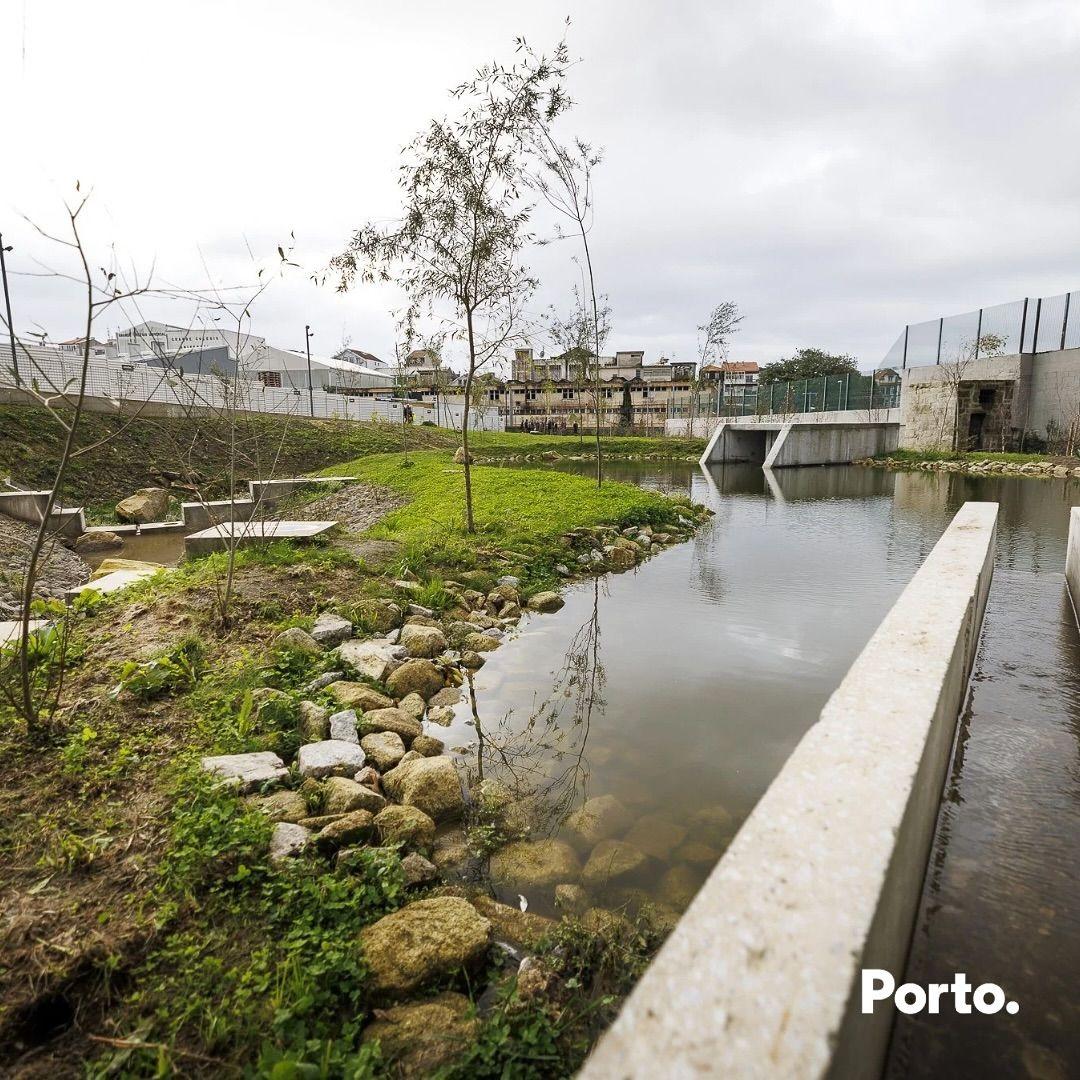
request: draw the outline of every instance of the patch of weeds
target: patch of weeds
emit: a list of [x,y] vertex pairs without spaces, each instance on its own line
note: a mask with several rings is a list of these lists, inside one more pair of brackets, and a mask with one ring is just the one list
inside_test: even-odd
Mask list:
[[[372,1076],[378,1059],[374,1049],[360,1047],[359,1036],[366,1003],[366,970],[357,938],[361,928],[404,902],[405,890],[400,860],[392,850],[360,849],[343,873],[316,861],[297,860],[279,868],[269,865],[266,848],[272,823],[234,797],[188,774],[174,812],[170,849],[160,866],[159,890],[170,914],[170,927],[131,982],[136,989],[123,1004],[129,1026],[147,1025],[147,1036],[170,1045],[198,1044],[201,1052],[249,1064],[259,1061],[258,1074],[277,1077]],[[139,1064],[151,1071],[155,1061],[148,1057]],[[171,1065],[183,1069],[182,1056]]]
[[50,833],[47,840],[46,848],[37,861],[38,867],[55,871],[70,872],[75,869],[88,867],[109,848],[114,839],[106,832],[97,832],[85,835],[66,829],[59,829]]
[[438,612],[446,610],[454,605],[455,599],[453,595],[447,588],[443,580],[440,576],[435,575],[422,582],[419,588],[411,594],[413,602]]
[[197,638],[188,635],[171,649],[146,662],[126,661],[121,669],[118,683],[110,693],[114,697],[126,692],[141,700],[148,700],[172,693],[188,691],[194,688],[203,673],[203,646]]

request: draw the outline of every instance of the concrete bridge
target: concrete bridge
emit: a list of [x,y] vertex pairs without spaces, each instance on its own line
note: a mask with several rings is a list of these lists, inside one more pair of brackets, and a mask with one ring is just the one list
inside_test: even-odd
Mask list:
[[777,468],[848,463],[857,459],[895,450],[899,446],[900,418],[898,409],[826,412],[795,417],[771,416],[718,419],[700,461],[703,466],[734,462],[759,464],[766,468]]

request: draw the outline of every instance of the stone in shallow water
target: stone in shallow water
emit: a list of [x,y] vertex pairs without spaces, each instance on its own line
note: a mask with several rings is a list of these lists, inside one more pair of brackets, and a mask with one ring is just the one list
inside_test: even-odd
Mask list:
[[354,743],[359,743],[359,738],[357,732],[357,715],[354,709],[347,709],[334,714],[329,717],[329,740],[339,740]]
[[549,886],[579,877],[581,870],[580,862],[572,847],[564,841],[553,839],[543,839],[534,841],[518,841],[507,845],[492,855],[490,862],[491,877],[496,882],[517,887],[523,891],[533,888]]
[[671,859],[671,852],[682,843],[686,836],[686,829],[663,816],[654,814],[641,817],[624,837],[626,841],[655,858],[665,860]]
[[275,826],[270,840],[269,855],[271,862],[280,862],[299,856],[310,841],[311,835],[309,830],[296,823],[279,822]]
[[528,602],[528,606],[532,609],[537,611],[550,613],[558,610],[564,606],[564,601],[558,593],[551,591],[536,593]]
[[669,869],[660,880],[656,892],[657,899],[662,903],[679,911],[685,910],[703,883],[706,875],[702,869],[679,863]]
[[648,862],[648,856],[638,848],[624,841],[608,839],[600,841],[593,849],[582,873],[582,882],[586,887],[594,888],[625,880],[639,874]]
[[556,927],[556,920],[542,915],[527,911],[522,911],[517,907],[501,903],[485,895],[480,895],[473,898],[472,902],[477,911],[491,922],[495,936],[516,946],[530,949],[535,947],[542,937]]
[[408,695],[398,703],[398,708],[407,715],[417,720],[422,719],[426,708],[424,700],[419,694],[414,693]]
[[565,827],[572,840],[589,850],[602,840],[614,838],[628,829],[633,817],[620,800],[609,794],[589,799],[577,810],[566,819]]
[[288,771],[279,756],[272,752],[265,751],[242,754],[211,756],[202,758],[200,763],[203,770],[221,778],[227,783],[236,785],[243,794],[256,790],[266,783],[277,783],[283,781],[288,775]]
[[299,750],[297,761],[301,777],[321,778],[331,776],[340,776],[353,777],[365,763],[365,755],[360,746],[354,743],[341,740],[328,740],[304,745]]

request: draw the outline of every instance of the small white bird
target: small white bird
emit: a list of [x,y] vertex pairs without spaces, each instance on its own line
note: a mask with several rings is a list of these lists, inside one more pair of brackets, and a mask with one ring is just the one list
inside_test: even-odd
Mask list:
[[519,907],[522,912],[526,912],[528,908],[528,901],[524,895],[519,894]]

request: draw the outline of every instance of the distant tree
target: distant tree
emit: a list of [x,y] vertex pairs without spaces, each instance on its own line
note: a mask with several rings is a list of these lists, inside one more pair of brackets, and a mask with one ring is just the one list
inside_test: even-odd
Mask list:
[[536,55],[519,39],[517,46],[524,59],[511,67],[489,64],[454,92],[466,105],[458,119],[434,119],[408,149],[408,158],[400,173],[405,205],[400,222],[389,226],[373,221],[355,232],[346,250],[331,260],[331,267],[339,276],[339,289],[347,289],[358,277],[362,280],[391,280],[392,272],[407,294],[414,317],[433,306],[449,305],[468,349],[462,429],[466,532],[475,532],[468,436],[474,383],[479,369],[495,360],[516,331],[523,303],[537,284],[520,260],[528,239],[529,208],[522,199],[523,155],[537,125],[558,115],[569,105],[561,86],[568,60],[565,43],[558,46],[551,58]]
[[698,327],[699,367],[711,362],[726,359],[730,336],[738,330],[738,324],[742,322],[744,317],[739,313],[738,306],[734,301],[723,301],[714,308],[706,322]]
[[633,411],[632,396],[629,382],[624,382],[622,400],[620,408],[620,426],[624,428],[631,428],[633,420]]
[[765,365],[760,371],[760,383],[764,385],[775,382],[809,379],[835,375],[858,374],[858,368],[856,360],[848,354],[831,354],[817,348],[802,348],[797,350],[793,357]]

